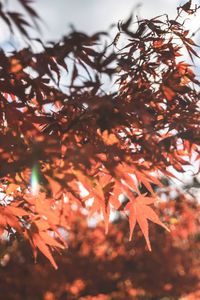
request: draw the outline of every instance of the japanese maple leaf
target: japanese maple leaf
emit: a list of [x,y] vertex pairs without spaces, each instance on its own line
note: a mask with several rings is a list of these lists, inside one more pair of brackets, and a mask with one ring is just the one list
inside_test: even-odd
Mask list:
[[145,238],[149,251],[151,251],[151,247],[149,237],[149,229],[148,220],[149,220],[163,227],[168,231],[170,230],[162,223],[157,215],[154,211],[149,205],[153,203],[158,199],[154,197],[145,197],[145,193],[133,199],[126,205],[124,210],[129,210],[129,219],[130,233],[129,240],[131,240],[132,236],[136,223],[137,222],[140,227],[143,234]]

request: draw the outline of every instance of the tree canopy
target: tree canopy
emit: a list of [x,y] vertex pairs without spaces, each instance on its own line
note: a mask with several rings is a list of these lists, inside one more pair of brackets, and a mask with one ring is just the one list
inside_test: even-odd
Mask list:
[[111,211],[120,212],[129,222],[131,240],[135,225],[138,224],[144,236],[149,250],[151,250],[149,235],[149,220],[168,230],[167,223],[162,222],[152,207],[159,199],[156,188],[163,188],[163,176],[170,178],[176,177],[173,170],[183,173],[184,167],[190,165],[193,159],[200,160],[199,145],[200,138],[199,87],[200,83],[193,69],[195,58],[199,57],[197,47],[190,32],[186,27],[185,19],[194,15],[198,8],[189,1],[177,9],[177,17],[173,20],[166,15],[155,17],[151,19],[134,19],[132,15],[125,22],[119,23],[117,36],[111,39],[108,32],[98,32],[90,36],[74,29],[59,42],[46,44],[37,39],[43,50],[39,52],[33,51],[28,29],[31,25],[38,27],[39,17],[29,0],[19,0],[30,17],[32,24],[20,13],[6,10],[4,6],[0,5],[0,16],[13,34],[18,29],[29,45],[21,50],[8,53],[1,48],[0,55],[0,180],[1,195],[0,206],[0,235],[7,233],[10,238],[22,238],[29,241],[36,259],[39,250],[57,267],[52,255],[52,249],[63,249],[66,245],[66,240],[63,236],[63,232],[69,232],[74,220],[85,215],[102,213],[107,233]]

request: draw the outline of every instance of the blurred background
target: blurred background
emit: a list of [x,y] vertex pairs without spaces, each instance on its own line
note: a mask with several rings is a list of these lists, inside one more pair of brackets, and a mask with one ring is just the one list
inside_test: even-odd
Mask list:
[[[60,0],[56,1],[44,0],[31,0],[33,8],[35,8],[41,19],[39,23],[40,28],[40,32],[31,28],[28,30],[33,38],[40,38],[43,42],[58,41],[72,29],[70,28],[74,28],[78,31],[82,31],[88,34],[92,34],[98,31],[103,31],[110,32],[113,39],[116,36],[118,29],[117,25],[119,21],[125,21],[133,12],[135,21],[138,18],[152,18],[161,15],[166,14],[172,19],[176,17],[177,13],[177,7],[187,2],[183,0],[156,0],[152,1],[146,0],[125,0],[121,1],[111,0],[76,0],[72,1],[68,0]],[[8,28],[0,17],[0,46],[7,51],[13,51],[27,45],[20,33],[16,31],[14,35],[11,35]],[[198,12],[196,17],[186,20],[186,27],[192,31],[190,33],[197,32],[194,39],[198,45],[199,43],[200,31],[198,31],[200,24],[199,25],[200,12]],[[17,0],[2,0],[6,9],[10,11],[15,11],[20,12],[28,17],[22,6],[21,6]],[[198,167],[195,162],[195,157],[194,160],[194,167],[186,168],[188,173],[182,174],[174,174],[187,182],[191,182],[191,176],[197,173]],[[42,49],[40,43],[33,41],[31,43],[35,51],[39,51]],[[194,72],[199,75],[200,60],[195,59],[196,68],[194,68]],[[61,83],[65,84],[69,80],[65,77],[61,78]],[[194,0],[193,5],[199,5],[200,1],[198,0]],[[186,54],[190,64],[191,62],[187,53]],[[176,184],[180,185],[180,182],[175,180]]]

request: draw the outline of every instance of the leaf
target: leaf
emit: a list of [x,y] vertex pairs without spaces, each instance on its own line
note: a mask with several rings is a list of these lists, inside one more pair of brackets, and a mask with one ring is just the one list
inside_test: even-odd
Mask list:
[[51,188],[52,194],[54,198],[60,197],[59,196],[60,192],[61,194],[62,187],[60,183],[56,180],[55,180],[51,177],[47,175],[44,176],[47,178],[47,179]]
[[12,212],[10,213],[18,217],[28,216],[30,214],[22,208],[21,207],[17,207],[13,205],[9,205],[8,207],[7,205],[7,211],[8,211]]
[[4,232],[2,230],[7,230],[9,226],[12,228],[13,228],[19,232],[22,233],[22,229],[20,221],[20,217],[27,215],[29,214],[24,210],[22,208],[16,207],[11,204],[4,207],[1,207],[0,205],[0,226],[2,233]]
[[12,183],[11,184],[10,183],[6,189],[6,193],[7,195],[11,194],[16,191],[16,190],[19,186],[19,185]]
[[49,248],[43,240],[39,234],[40,233],[34,233],[32,237],[33,242],[34,246],[38,248],[44,255],[45,256],[47,257],[55,269],[58,269],[58,267],[49,249]]
[[39,27],[36,21],[36,19],[40,19],[39,18],[38,14],[35,9],[30,6],[30,4],[34,1],[30,0],[18,0],[21,4],[32,19],[33,22],[38,30],[39,30]]
[[40,231],[40,235],[44,242],[50,246],[56,248],[64,249],[65,247],[59,242],[54,238],[48,234],[48,233],[44,231]]
[[171,99],[172,101],[175,95],[175,92],[170,88],[166,86],[163,86],[162,88],[165,96],[167,100],[171,101]]
[[[133,19],[133,15],[131,13],[130,17],[125,21],[127,22],[122,23],[121,27],[122,31],[123,31],[127,32],[129,27],[130,27],[131,23]],[[120,28],[119,24],[118,26],[119,32],[120,30],[119,26]]]
[[98,128],[98,133],[102,138],[102,139],[106,145],[111,146],[117,144],[119,141],[115,134],[111,133],[109,134],[108,130],[104,130],[101,135],[101,132]]
[[153,197],[145,197],[145,195],[141,195],[133,199],[125,206],[124,210],[129,210],[129,219],[130,233],[129,240],[131,240],[132,236],[136,224],[137,222],[145,238],[149,251],[151,251],[151,247],[149,237],[149,228],[147,219],[161,226],[167,230],[168,231],[170,230],[162,223],[157,215],[150,206],[147,205],[154,203],[157,199]]
[[73,86],[74,82],[78,75],[78,71],[75,62],[73,66],[73,71],[71,81],[71,86]]
[[22,34],[23,35],[28,38],[29,38],[29,36],[27,30],[26,31],[25,26],[28,27],[30,27],[30,24],[23,18],[22,14],[14,12],[8,12],[8,14],[11,19]]
[[12,73],[16,73],[20,72],[23,68],[23,67],[20,61],[14,58],[11,58],[10,63],[10,72]]
[[186,11],[184,12],[189,12],[190,10],[192,1],[190,0],[188,1],[183,5],[181,6],[182,10]]

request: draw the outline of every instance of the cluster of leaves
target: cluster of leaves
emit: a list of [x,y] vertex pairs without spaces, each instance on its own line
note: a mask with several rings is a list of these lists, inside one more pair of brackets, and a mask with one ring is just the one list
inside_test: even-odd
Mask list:
[[[153,187],[161,187],[160,175],[174,177],[169,168],[184,172],[183,166],[190,164],[190,159],[194,156],[199,159],[200,116],[198,107],[199,97],[198,87],[200,83],[197,79],[190,64],[186,63],[184,56],[186,50],[192,59],[199,56],[194,49],[196,45],[185,28],[181,13],[191,14],[196,11],[189,2],[189,8],[183,6],[178,9],[178,17],[174,20],[169,20],[167,16],[163,16],[135,21],[131,17],[121,25],[120,31],[124,36],[125,47],[115,48],[119,35],[107,46],[108,33],[100,32],[90,35],[73,30],[59,42],[45,45],[38,39],[44,51],[36,53],[29,47],[8,54],[2,49],[0,53],[0,165],[1,190],[0,221],[0,229],[2,234],[6,231],[11,236],[21,235],[30,242],[35,258],[38,249],[57,267],[50,250],[65,248],[65,241],[59,229],[63,228],[68,231],[80,207],[86,208],[90,215],[100,211],[103,215],[107,232],[111,208],[129,217],[130,231],[130,240],[136,223],[138,223],[146,240],[149,249],[151,249],[148,228],[148,220],[167,228],[159,219],[151,207],[158,199]],[[1,17],[12,31],[16,26],[25,37],[29,38],[26,27],[30,25],[20,14],[6,12],[0,7]],[[31,6],[28,0],[20,0],[22,4],[37,25],[38,16]],[[114,88],[109,91],[104,90],[105,78],[114,84]],[[120,201],[122,194],[128,199],[126,204]]]
[[53,270],[46,260],[40,257],[38,264],[33,265],[27,245],[17,243],[11,244],[1,261],[0,273],[2,272],[0,285],[1,293],[0,299],[4,299],[5,295],[7,300],[17,300],[23,297],[34,299],[53,300],[75,299],[86,300],[109,300],[114,299],[118,300],[131,299],[140,300],[166,299],[170,300],[181,299],[194,300],[199,298],[200,292],[200,278],[199,269],[200,265],[199,254],[200,247],[199,240],[200,227],[199,214],[200,207],[198,203],[183,195],[159,205],[159,211],[165,213],[165,217],[170,227],[172,234],[163,231],[157,226],[152,226],[151,238],[153,248],[157,250],[150,253],[145,250],[143,238],[140,230],[135,234],[134,245],[127,240],[127,222],[124,218],[120,218],[110,225],[109,235],[105,236],[103,223],[94,228],[88,228],[87,223],[84,217],[76,218],[69,237],[69,250],[65,251],[62,256],[56,256],[59,267],[58,271]]

